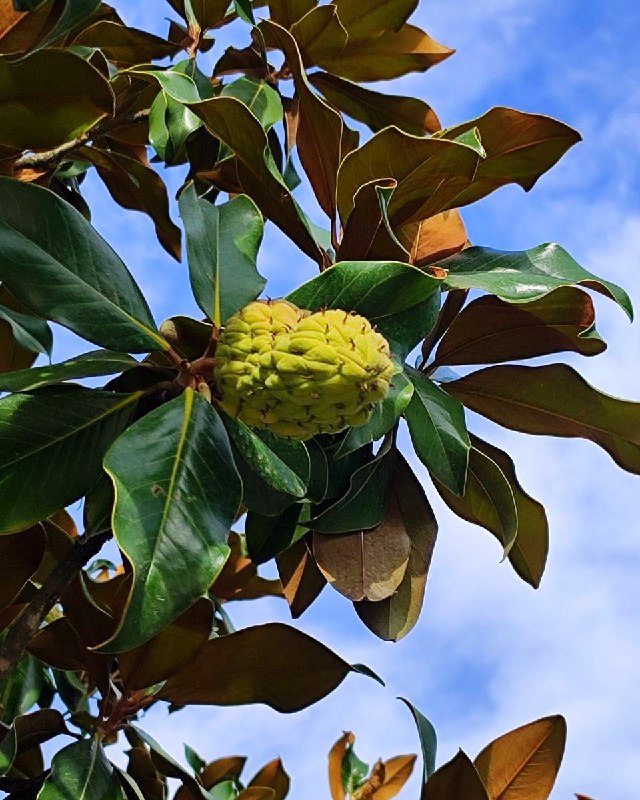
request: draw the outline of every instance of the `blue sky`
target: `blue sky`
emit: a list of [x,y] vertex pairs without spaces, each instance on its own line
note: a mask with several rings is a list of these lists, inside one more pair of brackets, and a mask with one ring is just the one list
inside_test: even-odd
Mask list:
[[[418,746],[412,720],[395,696],[407,696],[433,720],[439,735],[439,764],[462,747],[473,757],[487,741],[511,728],[550,713],[564,713],[569,723],[568,751],[552,798],[559,800],[579,791],[602,800],[623,800],[637,793],[637,755],[640,750],[640,694],[637,678],[640,655],[640,550],[635,504],[640,480],[621,471],[591,443],[520,436],[469,416],[474,430],[513,454],[523,486],[546,505],[552,530],[548,571],[537,593],[516,578],[490,535],[453,517],[436,496],[421,465],[412,461],[433,502],[441,526],[422,617],[414,631],[398,645],[380,643],[359,623],[349,604],[329,589],[298,624],[353,662],[366,662],[386,679],[387,689],[355,675],[325,701],[295,716],[281,716],[267,708],[195,709],[168,717],[164,708],[150,712],[148,730],[177,757],[185,740],[208,758],[248,752],[251,768],[280,754],[294,779],[292,796],[326,796],[326,751],[345,728],[355,731],[364,760],[415,751]],[[640,5],[623,0],[603,4],[588,0],[457,0],[423,1],[413,20],[458,53],[432,71],[398,80],[395,91],[419,95],[433,105],[445,126],[469,119],[498,104],[556,116],[580,129],[585,139],[528,194],[510,186],[464,212],[471,240],[501,249],[522,249],[547,241],[559,241],[587,268],[624,286],[640,308],[640,141],[637,134],[640,117]],[[176,313],[197,313],[188,291],[186,266],[173,263],[156,243],[152,225],[143,215],[119,210],[94,179],[86,184],[96,227],[123,257],[148,296],[157,319]],[[640,400],[638,323],[630,326],[619,308],[598,296],[598,328],[611,347],[597,359],[568,358],[590,382],[612,394]],[[272,229],[265,239],[260,265],[273,296],[314,275],[316,267]],[[133,4],[115,1],[127,23],[163,31],[170,7],[159,0]],[[284,603],[265,601],[229,608],[238,625],[289,617]],[[56,356],[65,357],[77,347],[72,336],[58,337]],[[415,782],[402,796],[418,796]]]

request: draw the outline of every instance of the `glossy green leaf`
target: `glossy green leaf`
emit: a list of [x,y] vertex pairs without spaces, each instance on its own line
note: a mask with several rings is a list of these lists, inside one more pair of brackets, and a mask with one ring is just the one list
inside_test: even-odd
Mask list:
[[301,499],[305,494],[310,476],[310,462],[308,450],[303,442],[273,435],[266,431],[258,432],[240,421],[224,415],[223,422],[232,441],[247,464],[254,471],[270,486],[278,492],[283,492]]
[[469,436],[466,427],[464,410],[459,402],[451,403],[451,397],[422,373],[407,366],[406,375],[413,384],[415,391],[405,413],[413,445],[419,458],[438,480],[456,495],[460,496],[464,493],[470,446]]
[[437,131],[440,126],[437,116],[428,104],[418,98],[382,94],[363,87],[357,84],[326,72],[316,72],[309,75],[309,80],[314,87],[320,91],[331,104],[361,123],[367,125],[374,133],[393,124],[408,133],[418,136]]
[[158,156],[168,165],[184,163],[187,159],[185,147],[188,137],[202,125],[202,121],[181,102],[162,90],[152,104],[149,115],[149,143],[155,150]]
[[139,364],[136,360],[126,354],[112,352],[104,350],[97,350],[80,355],[60,363],[37,367],[6,373],[0,375],[0,391],[13,392],[23,392],[49,385],[77,379],[110,375],[123,371]]
[[389,487],[396,464],[397,454],[393,436],[389,435],[374,458],[353,473],[348,491],[336,501],[329,501],[314,509],[314,516],[305,525],[316,532],[333,534],[373,528],[380,523],[386,510],[389,496]]
[[198,753],[198,752],[187,744],[185,744],[184,747],[185,759],[194,771],[197,774],[201,773],[207,763]]
[[123,792],[113,767],[106,755],[102,745],[97,738],[90,737],[70,744],[55,754],[52,760],[52,769],[38,795],[38,800],[103,800],[124,800]]
[[601,393],[589,384],[572,368],[562,363],[538,367],[508,366],[490,367],[443,385],[447,391],[471,409],[508,428],[533,434],[583,438],[594,442],[604,449],[621,468],[640,475],[640,403],[627,401]]
[[4,306],[0,305],[0,319],[8,323],[11,327],[16,343],[21,347],[32,352],[45,354],[50,356],[53,344],[53,336],[50,328],[44,320],[34,316],[18,312]]
[[0,775],[5,775],[11,768],[16,756],[59,735],[68,733],[63,716],[59,711],[52,709],[41,709],[31,714],[19,716],[14,719],[0,744]]
[[370,420],[364,425],[349,429],[338,449],[336,457],[339,458],[383,437],[395,424],[402,415],[410,401],[414,392],[413,384],[404,375],[401,367],[397,364],[397,370],[392,377],[389,393],[386,398],[375,406]]
[[[61,324],[95,344],[120,352],[146,352],[157,348],[166,349],[167,344],[157,331],[144,297],[124,264],[110,247],[78,212],[47,189],[5,178],[0,178],[0,279],[20,302],[43,317]],[[28,260],[29,270],[23,268]]]
[[278,517],[264,516],[253,511],[248,511],[245,523],[245,532],[247,548],[249,556],[254,563],[259,565],[267,562],[292,545],[301,535],[296,536],[301,509],[300,504],[293,504],[286,509]]
[[250,24],[255,25],[255,20],[251,0],[233,0],[234,9],[239,18]]
[[191,283],[195,298],[203,312],[219,327],[234,313],[258,297],[267,282],[257,271],[256,261],[263,234],[264,226],[262,215],[252,200],[243,194],[219,206],[212,205],[209,201],[198,197],[194,185],[190,184],[180,195],[180,214],[184,222]]
[[459,516],[491,531],[502,545],[505,559],[511,550],[516,540],[518,529],[517,509],[511,485],[500,467],[492,459],[479,449],[472,446],[470,450],[466,484],[462,496],[458,496],[441,485],[438,481],[434,481],[434,485],[447,505]]
[[107,80],[89,63],[73,53],[61,50],[36,51],[24,59],[13,61],[0,57],[0,144],[21,149],[44,149],[56,147],[82,135],[105,117],[113,115],[114,96]]
[[401,513],[404,528],[411,541],[409,560],[402,580],[396,591],[389,597],[377,602],[363,601],[354,603],[354,609],[366,626],[377,636],[386,641],[397,641],[405,637],[413,628],[418,620],[422,608],[428,575],[438,530],[436,519],[421,484],[402,454],[398,454],[396,469],[393,478],[392,491]]
[[433,328],[437,320],[440,308],[440,292],[436,291],[427,299],[404,312],[377,321],[378,330],[385,335],[389,342],[392,354],[400,361],[404,361],[412,350],[416,347]]
[[437,265],[448,271],[443,285],[451,288],[484,290],[508,302],[525,303],[539,299],[559,287],[580,284],[599,292],[612,299],[620,305],[631,320],[634,315],[631,302],[626,292],[615,284],[600,278],[581,267],[563,248],[556,244],[543,244],[526,251],[507,252],[478,247],[471,247]]
[[492,295],[484,296],[474,300],[456,316],[439,344],[430,368],[439,365],[483,364],[517,360],[567,351],[589,356],[600,354],[607,348],[595,329],[595,311],[590,296],[577,288],[567,286],[556,289],[538,300],[523,304],[507,303]]
[[245,104],[260,122],[263,128],[268,131],[272,127],[283,120],[283,109],[278,93],[264,81],[244,76],[224,86],[221,96],[234,97]]
[[169,96],[182,103],[197,102],[201,99],[195,81],[188,75],[183,72],[174,69],[162,70],[153,70],[132,69],[127,72],[148,82],[159,85],[162,91],[166,92]]
[[411,702],[404,698],[400,697],[399,699],[408,707],[413,717],[417,727],[420,741],[423,760],[423,776],[422,781],[423,785],[427,782],[428,778],[434,773],[436,765],[437,741],[437,737],[435,729],[432,724]]
[[[128,423],[141,393],[125,395],[72,387],[61,387],[30,394],[14,394],[0,400],[0,490],[4,499],[0,509],[0,532],[8,532],[26,528],[76,501],[86,493],[100,476],[102,457],[107,448]],[[25,503],[24,485],[29,485],[29,495]]]
[[341,777],[343,786],[348,795],[354,794],[360,787],[364,783],[369,772],[369,765],[362,761],[355,752],[354,747],[354,742],[349,742],[342,759],[341,770]]
[[515,501],[518,519],[518,530],[516,539],[508,555],[511,565],[520,577],[534,588],[538,588],[544,571],[549,547],[549,528],[546,513],[543,505],[529,496],[522,488],[518,481],[514,464],[510,456],[505,452],[474,435],[471,436],[472,445],[499,466],[510,485]]
[[159,698],[175,703],[193,705],[237,705],[263,703],[283,713],[298,711],[321,699],[335,689],[351,671],[360,672],[359,667],[350,665],[318,641],[298,630],[279,623],[270,623],[263,625],[253,626],[225,636],[210,640],[191,663],[184,669],[170,678],[158,694]]
[[268,148],[267,135],[256,116],[238,98],[221,96],[188,106],[204,121],[209,130],[237,155],[237,178],[244,193],[252,198],[266,218],[270,219],[288,235],[301,250],[319,263],[323,263],[323,256],[299,207],[289,192]]
[[128,650],[146,641],[166,627],[205,593],[224,564],[229,553],[227,537],[240,503],[241,485],[234,465],[227,435],[219,417],[210,404],[190,388],[181,395],[145,416],[123,434],[106,454],[104,465],[116,488],[116,503],[113,515],[113,527],[117,542],[131,563],[135,575],[129,602],[116,634],[102,648],[109,653]]
[[339,308],[360,313],[381,329],[387,318],[412,308],[433,295],[439,289],[440,281],[406,264],[391,262],[341,262],[304,284],[289,294],[286,299],[300,307],[315,311],[325,308]]

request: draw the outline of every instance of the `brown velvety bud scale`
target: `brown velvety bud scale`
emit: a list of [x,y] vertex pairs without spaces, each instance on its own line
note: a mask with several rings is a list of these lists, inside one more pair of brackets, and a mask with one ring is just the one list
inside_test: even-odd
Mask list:
[[224,411],[253,427],[266,428],[277,434],[303,440],[320,433],[335,433],[367,422],[375,405],[387,395],[394,368],[387,340],[362,316],[336,309],[314,312],[302,310],[285,300],[252,302],[229,319],[221,335],[216,354],[215,378]]

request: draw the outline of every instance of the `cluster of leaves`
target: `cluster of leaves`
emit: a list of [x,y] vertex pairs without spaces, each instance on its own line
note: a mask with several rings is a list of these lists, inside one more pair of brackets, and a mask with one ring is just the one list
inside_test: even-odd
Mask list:
[[[282,594],[297,618],[328,583],[351,600],[363,623],[382,639],[396,640],[410,632],[420,613],[437,527],[427,496],[395,441],[398,425],[405,418],[417,456],[429,470],[435,489],[456,514],[491,531],[519,576],[535,588],[542,577],[549,542],[545,509],[521,488],[509,455],[466,430],[464,406],[514,430],[591,439],[628,472],[640,472],[639,406],[598,392],[567,365],[523,366],[505,363],[567,351],[592,356],[604,351],[587,287],[613,299],[631,316],[631,305],[623,289],[586,271],[555,243],[516,253],[471,246],[458,209],[511,182],[527,190],[580,138],[574,130],[549,118],[502,107],[445,130],[424,101],[380,93],[358,85],[425,71],[452,53],[408,21],[418,0],[342,0],[320,5],[313,0],[270,0],[260,22],[250,0],[169,0],[176,15],[166,39],[126,26],[112,7],[94,0],[0,2],[0,391],[10,393],[0,401],[0,545],[5,565],[1,606],[0,697],[6,748],[33,729],[7,766],[7,777],[44,800],[64,796],[61,786],[90,785],[94,797],[164,797],[164,788],[113,769],[101,748],[125,729],[137,750],[158,749],[129,723],[149,705],[266,703],[283,712],[296,711],[330,693],[351,670],[370,674],[289,625],[270,624],[234,631],[225,608],[227,602]],[[369,318],[389,340],[397,367],[392,390],[365,426],[302,443],[251,429],[219,410],[213,373],[218,336],[229,316],[262,293],[266,283],[255,266],[266,220],[274,223],[321,271],[287,296],[302,309],[351,309]],[[180,260],[182,232],[171,218],[167,189],[152,162],[185,169],[179,197],[191,286],[204,320],[174,317],[156,326],[144,296],[122,260],[92,228],[81,182],[93,168],[117,204],[149,215],[162,247]],[[197,57],[213,45],[206,32],[237,20],[248,28],[248,47],[227,49],[206,76]],[[61,363],[33,367],[38,354],[51,355],[51,322],[59,323],[98,348]],[[55,698],[65,706],[67,722],[88,735],[59,753],[47,777],[37,746],[65,721],[49,707]],[[303,172],[326,218],[326,230],[314,225],[293,195]],[[83,568],[113,536],[122,555],[123,565]],[[80,536],[65,508],[84,497],[84,532]],[[192,776],[183,785],[196,796],[226,797]],[[276,558],[280,581],[260,578],[256,566]],[[166,68],[150,63],[183,52],[188,58]],[[115,375],[101,390],[76,381]],[[460,377],[451,367],[491,365]],[[405,362],[418,346],[422,352],[413,366]],[[244,533],[231,530],[244,516]],[[361,146],[359,131],[373,133]]]

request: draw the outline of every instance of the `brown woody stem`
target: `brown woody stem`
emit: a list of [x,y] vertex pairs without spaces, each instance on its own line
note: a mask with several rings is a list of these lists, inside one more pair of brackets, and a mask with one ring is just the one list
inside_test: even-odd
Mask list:
[[60,563],[55,567],[46,581],[31,600],[11,623],[4,641],[0,647],[0,683],[11,669],[21,657],[30,641],[37,633],[45,618],[73,579],[80,571],[98,552],[110,536],[111,532],[107,531],[87,539],[83,537],[77,540]]

